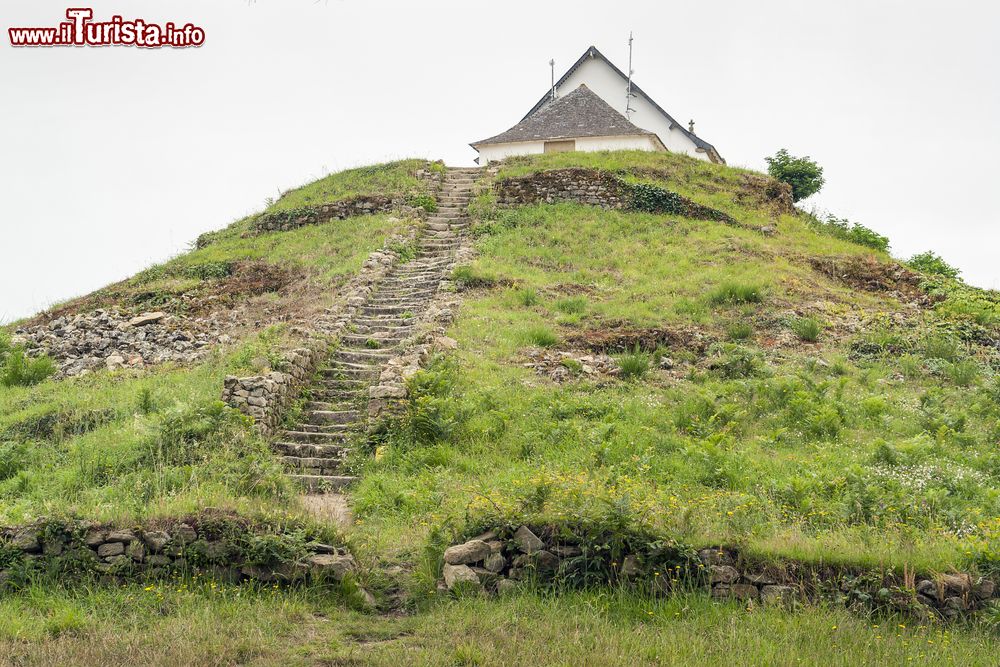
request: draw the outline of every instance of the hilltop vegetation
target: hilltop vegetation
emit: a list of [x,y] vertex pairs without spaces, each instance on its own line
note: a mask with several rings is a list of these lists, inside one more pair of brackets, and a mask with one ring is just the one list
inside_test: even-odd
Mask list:
[[[688,547],[731,544],[764,561],[793,560],[861,568],[1000,574],[1000,295],[965,285],[932,253],[903,264],[888,255],[888,240],[862,225],[795,211],[775,182],[763,175],[666,153],[554,153],[508,160],[494,178],[511,180],[554,168],[601,169],[632,183],[662,188],[725,214],[736,224],[568,203],[499,207],[485,175],[471,233],[478,257],[452,276],[464,302],[449,332],[458,348],[435,356],[411,381],[406,413],[357,442],[350,464],[361,481],[349,492],[356,523],[346,536],[354,552],[409,617],[377,619],[344,610],[319,590],[277,591],[187,583],[153,589],[54,591],[50,580],[1,603],[0,646],[16,659],[73,662],[101,659],[126,644],[154,656],[161,634],[171,639],[181,662],[529,663],[548,652],[571,664],[738,661],[742,664],[846,664],[936,660],[989,665],[997,611],[956,632],[891,616],[858,617],[834,608],[784,610],[711,603],[696,591],[665,599],[625,589],[527,589],[502,599],[445,599],[435,590],[445,546],[495,525],[551,525],[607,540],[645,539]],[[270,370],[295,335],[282,321],[307,319],[329,304],[370,252],[414,222],[376,214],[265,235],[248,235],[252,217],[205,237],[200,248],[56,310],[57,314],[113,306],[135,312],[155,307],[180,313],[245,312],[232,341],[193,365],[109,372],[0,390],[0,525],[58,513],[110,519],[178,515],[206,506],[276,516],[302,514],[267,444],[238,416],[217,402],[223,376]],[[425,161],[406,161],[333,175],[282,196],[265,211],[292,210],[362,194],[422,196],[424,185],[413,174]],[[240,289],[255,276],[274,289]]]

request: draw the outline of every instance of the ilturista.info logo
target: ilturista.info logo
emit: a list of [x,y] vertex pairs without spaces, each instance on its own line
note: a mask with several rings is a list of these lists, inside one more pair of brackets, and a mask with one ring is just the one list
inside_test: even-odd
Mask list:
[[67,20],[53,27],[8,27],[9,41],[13,47],[104,46],[130,46],[146,48],[184,48],[201,46],[205,40],[205,31],[201,27],[188,23],[181,25],[173,22],[157,23],[138,18],[127,20],[118,14],[105,21],[93,21],[94,14],[92,8],[68,8],[65,13]]

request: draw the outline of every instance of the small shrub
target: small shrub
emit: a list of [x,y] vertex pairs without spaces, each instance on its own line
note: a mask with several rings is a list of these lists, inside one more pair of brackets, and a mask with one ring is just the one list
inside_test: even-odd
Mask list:
[[753,333],[753,329],[750,323],[744,322],[736,322],[731,324],[727,328],[727,338],[731,341],[737,342],[747,340],[751,338]]
[[529,307],[536,306],[539,302],[539,298],[537,293],[533,288],[527,287],[516,290],[516,296],[517,300],[522,306]]
[[389,250],[395,253],[401,263],[409,262],[416,258],[417,254],[417,249],[415,244],[411,242],[397,242],[389,245]]
[[917,355],[909,354],[905,354],[899,358],[898,362],[900,371],[905,378],[912,379],[919,377],[923,370],[923,362]]
[[554,345],[558,342],[557,336],[549,328],[542,326],[536,326],[530,328],[525,332],[525,336],[529,343],[541,347],[550,347]]
[[56,372],[56,365],[47,355],[35,358],[28,358],[22,346],[16,346],[7,353],[0,370],[0,385],[9,387],[14,386],[31,386],[41,382]]
[[967,359],[949,364],[944,370],[945,375],[955,384],[962,387],[967,387],[975,384],[979,376],[979,367],[977,363],[971,359]]
[[381,343],[378,340],[371,338],[366,339],[364,344],[367,349],[378,349],[381,347]]
[[819,191],[825,183],[823,175],[823,168],[807,156],[797,157],[791,155],[784,148],[777,151],[774,156],[765,158],[768,165],[768,173],[774,178],[791,185],[793,201],[797,202]]
[[924,356],[929,359],[938,359],[950,362],[955,362],[962,356],[962,352],[960,342],[950,336],[942,335],[934,335],[927,338],[924,343],[923,350]]
[[873,230],[859,223],[852,222],[845,218],[840,218],[828,213],[821,219],[820,214],[814,212],[805,214],[809,226],[817,232],[886,253],[889,247],[889,238],[879,234]]
[[650,365],[650,354],[640,351],[637,346],[632,352],[621,355],[617,359],[621,377],[626,380],[641,379],[648,372]]
[[459,288],[493,287],[498,282],[495,278],[477,273],[473,267],[468,265],[464,265],[455,268],[452,273],[452,279]]
[[760,303],[763,299],[764,294],[762,288],[756,285],[744,283],[730,282],[722,284],[710,293],[709,300],[713,305],[726,305],[739,304]]
[[206,262],[185,267],[182,274],[186,277],[204,280],[225,278],[231,275],[233,270],[233,265],[229,262]]
[[555,307],[561,312],[571,315],[579,315],[585,312],[587,304],[587,299],[582,296],[575,296],[562,299],[556,302]]
[[410,197],[408,203],[415,208],[420,208],[429,213],[437,212],[438,208],[436,198],[429,194],[421,194]]
[[942,258],[931,251],[913,255],[906,263],[909,267],[926,274],[937,275],[952,279],[957,279],[960,273],[959,269],[950,265]]
[[809,317],[802,317],[794,320],[791,325],[791,329],[801,340],[809,342],[816,342],[821,332],[821,327],[818,321]]
[[764,369],[764,362],[761,354],[742,346],[734,344],[721,344],[713,346],[712,353],[714,357],[709,364],[709,368],[718,373],[725,379],[734,379],[754,377],[762,374]]
[[568,357],[561,360],[560,364],[576,376],[583,372],[583,363],[573,357]]
[[155,411],[155,405],[152,390],[148,387],[143,387],[139,392],[137,404],[138,412],[144,415],[149,415]]

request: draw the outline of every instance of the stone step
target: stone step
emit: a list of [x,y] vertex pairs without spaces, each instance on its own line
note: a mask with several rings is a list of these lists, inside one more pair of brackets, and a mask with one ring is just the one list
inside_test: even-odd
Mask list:
[[321,372],[325,371],[329,372],[338,371],[354,371],[365,372],[375,370],[375,363],[363,363],[355,361],[346,361],[334,357],[328,360],[327,365],[320,368]]
[[344,442],[347,435],[347,431],[329,432],[315,432],[286,430],[281,433],[281,442],[324,444],[335,444]]
[[307,411],[332,411],[332,412],[357,409],[356,404],[362,395],[359,391],[357,394],[350,394],[349,397],[342,400],[329,400],[329,396],[324,400],[315,400],[306,402],[303,408]]
[[411,313],[420,309],[408,304],[406,305],[379,305],[367,306],[362,309],[363,314],[367,316],[377,316],[382,315],[397,316],[406,313]]
[[344,368],[338,367],[321,369],[320,374],[323,379],[327,381],[348,380],[363,380],[372,378],[378,375],[379,369],[378,367],[373,366],[362,369],[354,368]]
[[306,421],[294,424],[291,428],[296,432],[309,433],[344,434],[357,430],[357,423],[338,424],[316,423]]
[[346,457],[351,450],[347,447],[340,444],[317,444],[298,442],[285,442],[281,441],[272,443],[272,448],[278,453],[284,456],[309,457],[318,457],[334,459],[342,459]]
[[311,410],[304,413],[307,423],[313,424],[334,425],[352,425],[357,423],[361,418],[361,412],[355,409],[350,410],[329,411],[325,410]]
[[[380,349],[390,350],[394,349],[396,345],[406,337],[406,333],[401,331],[388,334],[378,334],[377,339],[381,344]],[[341,335],[341,342],[349,344],[362,344],[366,341],[375,338],[375,336],[360,334]]]
[[332,492],[342,490],[358,479],[354,476],[320,475],[308,475],[292,474],[289,478],[305,487],[309,492],[316,493]]
[[382,296],[402,297],[407,296],[425,296],[432,295],[436,290],[436,285],[429,284],[425,285],[408,285],[404,283],[400,284],[381,287],[373,296],[374,299]]
[[361,350],[351,349],[341,349],[333,354],[333,359],[351,364],[368,365],[378,365],[382,364],[393,356],[393,352],[377,349],[365,349]]
[[406,337],[412,334],[415,326],[416,318],[411,317],[397,321],[391,320],[382,320],[363,325],[359,325],[365,328],[361,333],[368,335],[390,335]]
[[290,469],[300,474],[325,475],[334,475],[343,470],[343,461],[340,459],[308,457],[282,456],[281,460],[286,469]]

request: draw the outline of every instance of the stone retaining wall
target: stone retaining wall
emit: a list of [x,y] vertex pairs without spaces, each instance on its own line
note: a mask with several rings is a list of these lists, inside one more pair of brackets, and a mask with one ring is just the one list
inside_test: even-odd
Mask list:
[[679,546],[658,547],[656,551],[614,554],[581,540],[567,539],[565,532],[522,526],[513,531],[502,529],[492,530],[445,550],[442,588],[472,587],[501,593],[525,580],[594,583],[594,573],[602,572],[607,584],[626,584],[664,595],[698,586],[715,599],[737,599],[752,603],[776,604],[825,600],[929,618],[954,619],[986,607],[998,594],[994,580],[961,573],[918,576],[908,571],[902,578],[891,572],[874,572],[856,568],[821,566],[791,562],[782,564],[758,563],[742,558],[737,548],[713,547],[694,552]]
[[742,226],[730,216],[720,211],[696,203],[678,194],[653,185],[628,183],[614,174],[595,169],[573,168],[542,171],[521,177],[501,180],[495,183],[494,190],[499,206],[518,206],[539,203],[575,202],[611,209],[629,210],[678,215],[694,218],[711,220]]
[[[34,572],[58,572],[62,581],[71,576],[83,577],[90,575],[118,583],[164,577],[176,573],[202,573],[224,582],[234,583],[246,580],[275,583],[330,577],[338,581],[357,568],[354,558],[345,549],[317,542],[304,542],[302,536],[261,527],[236,519],[193,517],[183,520],[157,522],[151,526],[125,528],[82,521],[42,521],[26,526],[0,529],[0,591],[30,580]],[[261,561],[252,554],[288,552],[289,558]],[[270,548],[266,550],[255,548],[254,540],[265,540]]]
[[409,217],[420,217],[426,214],[423,209],[409,206],[403,197],[368,196],[364,195],[341,201],[309,207],[305,207],[261,215],[252,224],[249,235],[292,230],[302,226],[320,224],[334,220],[340,220],[356,216],[379,213],[396,212]]
[[625,183],[614,175],[594,169],[573,168],[538,172],[527,176],[497,181],[494,188],[499,204],[507,206],[527,205],[537,203],[577,202],[608,208],[628,208],[631,203],[631,192]]
[[273,371],[267,374],[240,378],[230,375],[224,379],[222,397],[223,402],[253,418],[256,429],[265,438],[278,430],[285,410],[299,394],[303,386],[309,383],[327,354],[326,346],[318,341],[312,341],[311,346],[290,350],[283,355],[284,364],[281,371]]

